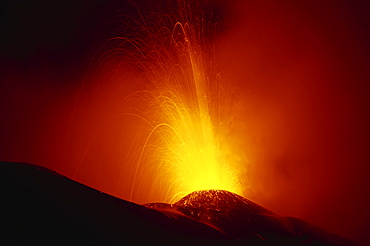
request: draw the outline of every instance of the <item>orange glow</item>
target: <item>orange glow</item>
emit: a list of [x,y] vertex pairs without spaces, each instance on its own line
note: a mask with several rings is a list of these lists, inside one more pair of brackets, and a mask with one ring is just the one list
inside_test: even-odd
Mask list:
[[[136,200],[137,194],[142,194],[147,182],[155,193],[164,192],[159,197],[164,201],[170,202],[176,200],[193,191],[209,189],[222,189],[242,194],[240,179],[238,173],[240,169],[228,155],[231,147],[226,138],[227,119],[231,117],[232,107],[232,99],[229,89],[224,87],[222,74],[219,70],[215,44],[210,42],[206,43],[200,32],[201,28],[212,30],[213,26],[206,26],[194,16],[188,17],[186,6],[180,6],[181,21],[168,24],[159,23],[159,27],[155,29],[145,29],[148,36],[140,41],[123,39],[123,46],[117,49],[127,50],[126,43],[134,46],[134,50],[131,54],[132,58],[145,72],[141,82],[133,75],[134,83],[138,83],[139,89],[130,94],[124,104],[130,106],[123,109],[122,116],[136,118],[142,126],[141,130],[136,126],[131,128],[125,125],[122,130],[129,129],[136,133],[144,130],[144,135],[134,137],[142,144],[135,145],[134,156],[129,152],[133,176],[129,200]],[[117,47],[110,52],[116,55]],[[157,45],[168,41],[167,45]],[[127,85],[127,80],[122,82]],[[158,29],[164,33],[158,33]],[[132,113],[128,108],[132,107]]]
[[[161,164],[158,174],[158,181],[166,183],[164,187],[169,187],[169,193],[173,199],[177,199],[195,190],[210,189],[223,189],[235,192],[240,194],[240,188],[236,178],[237,169],[222,159],[222,149],[227,149],[227,144],[223,141],[220,133],[222,125],[215,109],[220,103],[212,98],[215,93],[218,97],[221,92],[217,91],[220,82],[218,80],[212,81],[207,76],[201,48],[196,44],[196,40],[188,39],[192,31],[185,30],[178,22],[185,40],[175,42],[175,49],[181,49],[174,53],[183,58],[175,64],[171,61],[164,61],[171,71],[155,71],[158,76],[152,82],[155,86],[154,90],[150,90],[148,103],[149,105],[144,117],[150,124],[152,129],[141,152],[137,165],[143,164],[146,148],[154,148],[156,162]],[[190,24],[186,24],[188,29],[192,28]]]
[[35,4],[8,1],[5,7],[3,38],[0,47],[0,92],[2,100],[0,107],[0,160],[26,162],[44,166],[77,181],[106,193],[141,204],[151,202],[170,202],[182,193],[197,189],[211,189],[200,185],[213,183],[214,188],[235,192],[279,214],[301,218],[369,246],[369,238],[362,228],[369,228],[370,215],[366,212],[370,206],[369,151],[369,72],[368,9],[364,1],[304,1],[192,0],[186,1],[158,0],[86,1],[76,4],[70,0],[61,6],[52,1]]

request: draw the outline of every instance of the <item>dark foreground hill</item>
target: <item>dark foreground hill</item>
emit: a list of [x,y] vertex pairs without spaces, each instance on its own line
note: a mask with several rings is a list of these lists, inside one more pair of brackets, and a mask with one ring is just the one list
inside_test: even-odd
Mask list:
[[37,245],[41,244],[58,245],[239,245],[355,245],[350,241],[296,218],[282,217],[242,197],[230,192],[217,190],[201,191],[194,192],[186,196],[174,204],[155,203],[140,205],[113,197],[69,179],[45,168],[31,164],[0,162],[0,176],[1,216],[0,245]]

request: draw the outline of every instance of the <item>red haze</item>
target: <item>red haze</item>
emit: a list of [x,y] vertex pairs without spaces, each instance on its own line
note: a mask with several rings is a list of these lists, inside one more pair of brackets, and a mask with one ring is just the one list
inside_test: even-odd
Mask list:
[[[318,225],[362,244],[370,244],[367,232],[370,226],[369,173],[369,73],[369,42],[368,5],[360,3],[347,3],[340,1],[312,1],[303,4],[293,1],[240,1],[231,1],[227,14],[228,28],[223,35],[223,60],[240,98],[233,119],[232,136],[243,136],[234,141],[245,162],[245,177],[249,183],[245,193],[246,197],[282,215],[298,217]],[[135,88],[117,86],[118,81],[125,77],[125,71],[118,72],[110,77],[97,72],[94,79],[82,82],[91,57],[104,40],[106,33],[98,31],[118,9],[104,4],[91,5],[86,0],[76,6],[71,2],[69,7],[44,10],[45,3],[41,1],[27,16],[23,16],[27,8],[26,3],[15,6],[6,6],[5,39],[1,40],[0,94],[2,101],[0,108],[0,159],[7,161],[22,161],[42,165],[90,186],[128,200],[134,170],[124,166],[129,157],[122,155],[122,149],[131,149],[137,133],[127,134],[120,131],[125,118],[116,117],[122,108],[117,102]],[[154,202],[149,192],[133,198],[138,202]],[[88,15],[78,14],[88,9]],[[65,12],[70,18],[66,24]],[[103,35],[98,41],[93,37]]]
[[312,1],[305,3],[290,1],[236,1],[234,11],[236,21],[231,29],[231,41],[227,49],[228,61],[237,84],[243,88],[244,101],[240,107],[239,125],[250,150],[255,149],[249,173],[252,178],[250,197],[267,207],[284,215],[293,215],[317,224],[359,242],[369,242],[364,233],[369,229],[369,213],[366,212],[369,205],[369,160],[369,102],[368,97],[369,31],[365,16],[366,5],[331,2]]

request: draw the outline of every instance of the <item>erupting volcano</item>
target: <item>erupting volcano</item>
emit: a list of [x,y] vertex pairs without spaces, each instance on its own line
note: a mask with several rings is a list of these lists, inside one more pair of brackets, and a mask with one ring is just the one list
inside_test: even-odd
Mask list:
[[[234,106],[238,99],[236,89],[232,84],[222,63],[219,39],[222,25],[212,20],[215,14],[203,10],[200,1],[176,1],[174,4],[155,11],[147,11],[134,20],[121,21],[125,31],[124,36],[117,35],[110,39],[102,46],[96,62],[94,74],[103,74],[96,83],[100,93],[107,93],[115,104],[102,119],[104,123],[97,128],[85,148],[82,158],[75,171],[74,177],[78,178],[86,169],[90,169],[96,154],[92,150],[102,140],[111,141],[119,145],[118,153],[113,153],[125,163],[120,166],[114,166],[125,176],[120,176],[119,186],[132,188],[125,190],[118,188],[124,198],[137,202],[163,201],[167,202],[174,201],[195,190],[220,189],[231,191],[242,195],[246,186],[246,177],[242,175],[247,164],[244,158],[245,154],[237,151],[232,140],[235,136],[231,132],[231,120],[235,111]],[[83,95],[87,86],[81,86],[80,91]],[[81,95],[78,103],[83,103],[85,99]],[[96,105],[100,107],[103,102],[99,100]],[[93,99],[100,98],[94,94]],[[72,117],[80,117],[77,113]],[[118,131],[110,135],[112,130]],[[117,92],[112,92],[111,87]]]
[[178,245],[200,244],[205,245],[283,245],[355,245],[350,241],[301,220],[294,218],[280,216],[237,194],[222,190],[194,191],[173,204],[155,203],[140,205],[116,198],[71,180],[45,168],[29,164],[0,162],[0,190],[3,201],[2,208],[6,212],[2,218],[2,222],[5,226],[0,233],[1,241],[17,245],[31,242],[40,244],[49,243],[56,245],[86,244],[109,245],[143,244]]
[[61,244],[173,244],[179,241],[185,245],[222,243],[241,245],[281,245],[314,244],[352,245],[352,242],[318,227],[311,222],[357,242],[369,242],[367,233],[370,217],[366,212],[369,204],[368,154],[369,124],[367,78],[369,58],[366,21],[368,14],[360,3],[274,1],[224,0],[95,0],[82,0],[56,5],[39,0],[35,4],[28,1],[7,1],[1,4],[0,41],[0,137],[0,191],[3,200],[6,229],[1,232],[0,238],[22,244],[29,242],[50,242],[45,238],[40,239],[39,233],[44,232],[54,238],[62,238]]

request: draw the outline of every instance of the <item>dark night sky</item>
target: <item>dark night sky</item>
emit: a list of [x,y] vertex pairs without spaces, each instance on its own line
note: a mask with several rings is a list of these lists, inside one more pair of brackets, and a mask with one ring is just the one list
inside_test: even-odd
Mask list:
[[[369,86],[370,48],[369,5],[362,1],[352,2],[348,1],[315,1],[299,4],[294,1],[283,1],[280,5],[270,1],[261,2],[236,0],[231,2],[229,10],[231,46],[229,53],[232,58],[233,71],[237,74],[252,70],[250,74],[240,76],[247,80],[273,80],[280,70],[295,68],[292,64],[304,61],[316,68],[322,61],[326,74],[315,84],[304,84],[303,88],[316,96],[307,96],[309,103],[301,108],[308,109],[301,116],[297,109],[290,106],[285,111],[289,120],[301,122],[304,117],[315,118],[296,126],[289,122],[288,126],[309,140],[306,144],[296,145],[302,140],[296,140],[293,131],[285,144],[300,152],[299,147],[307,147],[309,154],[328,162],[328,166],[302,164],[302,168],[286,164],[296,159],[288,154],[279,154],[273,162],[284,163],[271,165],[281,174],[271,174],[275,180],[296,173],[307,172],[308,177],[319,177],[310,181],[324,184],[322,199],[328,206],[323,206],[315,204],[321,191],[318,184],[312,185],[312,189],[308,190],[310,180],[306,180],[302,192],[292,191],[298,180],[275,186],[280,189],[288,188],[285,195],[279,191],[282,198],[271,201],[262,196],[260,202],[265,206],[279,213],[283,213],[307,219],[312,216],[311,221],[364,244],[370,243],[367,233],[370,225],[369,201],[370,174]],[[104,28],[116,14],[133,12],[135,8],[123,1],[84,0],[74,1],[46,1],[6,0],[0,2],[0,116],[0,159],[6,161],[24,161],[46,166],[68,176],[74,168],[51,163],[63,155],[63,150],[54,150],[50,153],[45,153],[45,146],[63,140],[64,125],[69,123],[70,109],[74,104],[83,79],[95,54],[107,37],[112,37],[112,26]],[[280,87],[277,82],[241,85],[245,90],[257,90],[255,105],[262,105],[258,101],[271,100],[271,104],[277,103],[279,93],[275,89],[284,91],[287,87]],[[310,191],[301,203],[311,200],[312,213],[303,213],[292,205],[287,207],[281,199]],[[342,217],[343,226],[336,226],[336,221],[324,222],[336,217]],[[257,190],[274,187],[272,183],[261,184]],[[330,104],[343,103],[328,114]],[[307,40],[306,33],[320,34]],[[256,171],[262,178],[269,179],[269,175]],[[288,97],[280,106],[293,103]],[[315,56],[313,47],[325,47],[317,50],[320,54]],[[273,44],[281,45],[279,51],[273,50]],[[267,113],[274,107],[265,106]],[[276,26],[282,33],[273,32]],[[302,41],[302,45],[294,44],[297,40]],[[299,30],[292,35],[290,30]],[[327,177],[319,172],[328,172]],[[267,54],[271,59],[262,58]],[[329,152],[321,150],[327,147]],[[276,40],[271,39],[276,33]],[[292,111],[298,114],[291,116]],[[302,31],[300,27],[309,29]],[[299,131],[299,127],[307,129]]]

